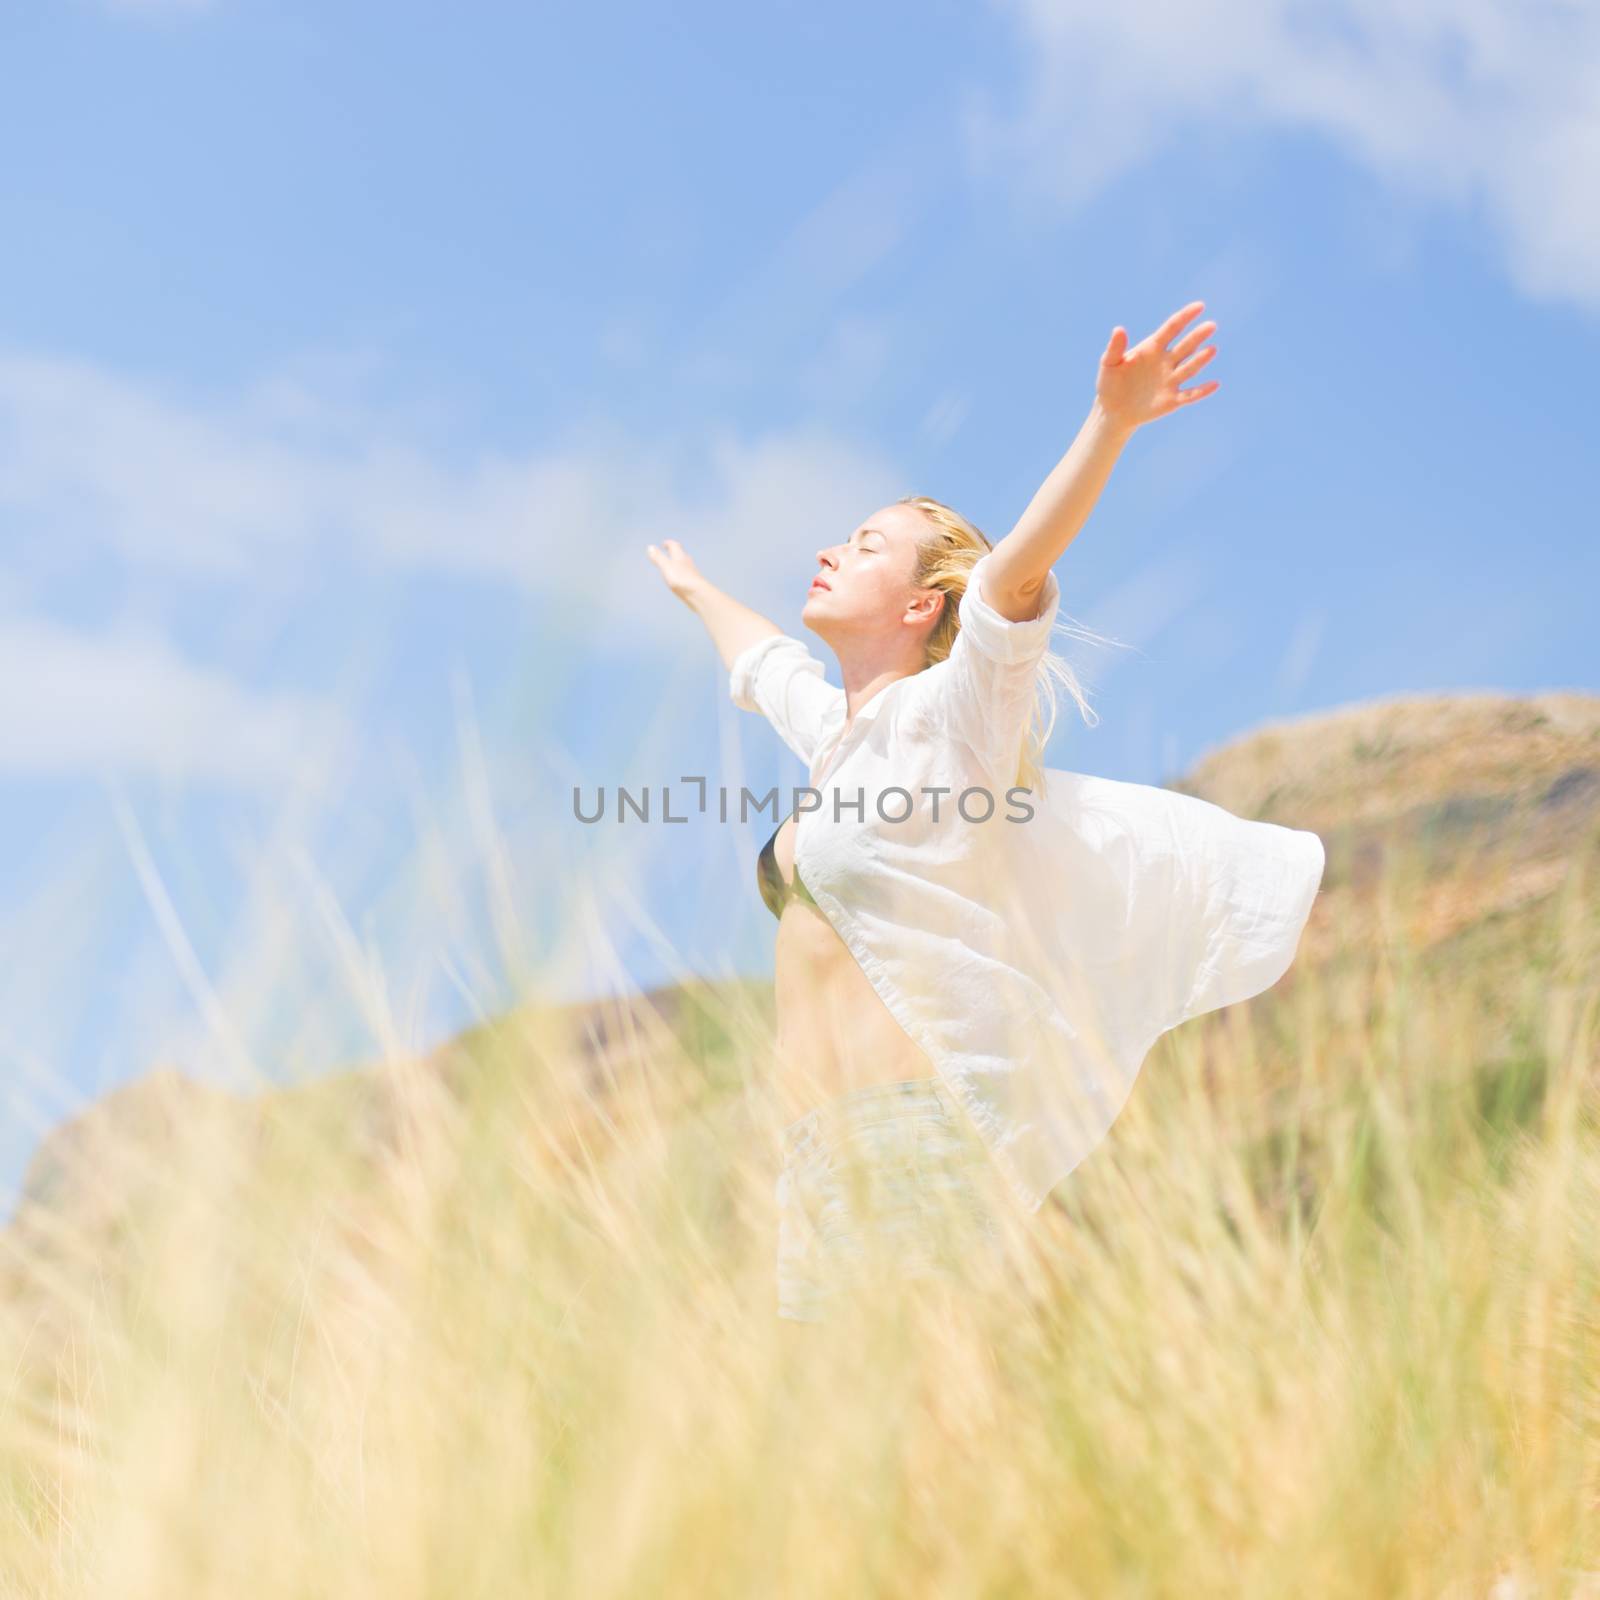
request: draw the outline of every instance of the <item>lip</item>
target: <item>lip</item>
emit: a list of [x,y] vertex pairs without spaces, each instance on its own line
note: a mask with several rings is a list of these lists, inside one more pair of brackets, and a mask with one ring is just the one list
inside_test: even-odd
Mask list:
[[820,588],[826,590],[832,587],[819,577],[813,580],[809,592],[814,591]]

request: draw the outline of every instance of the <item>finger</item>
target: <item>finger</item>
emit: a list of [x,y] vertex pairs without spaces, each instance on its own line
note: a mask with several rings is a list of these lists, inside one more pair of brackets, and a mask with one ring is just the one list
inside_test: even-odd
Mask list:
[[1217,324],[1213,319],[1208,321],[1190,330],[1169,353],[1177,360],[1183,360],[1199,345],[1205,342],[1215,330]]
[[1102,360],[1104,365],[1114,365],[1121,361],[1126,346],[1127,333],[1124,327],[1118,325],[1113,330]]
[[1182,383],[1191,377],[1216,355],[1215,346],[1208,346],[1197,354],[1182,362],[1174,369],[1173,376],[1175,382]]
[[1219,380],[1212,380],[1189,390],[1183,390],[1178,393],[1177,400],[1179,405],[1188,404],[1207,397],[1219,387]]
[[1204,308],[1204,302],[1197,300],[1177,311],[1164,322],[1153,337],[1153,341],[1159,346],[1164,346],[1181,328]]

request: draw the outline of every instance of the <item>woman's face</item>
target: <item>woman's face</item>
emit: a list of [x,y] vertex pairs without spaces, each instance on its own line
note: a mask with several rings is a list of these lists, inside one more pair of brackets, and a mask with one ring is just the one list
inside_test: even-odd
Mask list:
[[921,512],[910,506],[891,504],[870,516],[843,542],[817,551],[819,569],[802,608],[801,620],[818,635],[836,646],[842,640],[915,629],[919,643],[939,614],[943,596],[937,591],[913,587],[919,541],[927,536],[928,526]]

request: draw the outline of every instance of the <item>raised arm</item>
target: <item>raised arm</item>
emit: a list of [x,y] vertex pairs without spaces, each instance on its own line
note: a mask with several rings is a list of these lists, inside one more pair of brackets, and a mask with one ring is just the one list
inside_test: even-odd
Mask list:
[[1071,447],[1038,490],[1012,531],[997,543],[987,559],[985,597],[1006,620],[1025,621],[1037,617],[1047,574],[1081,529],[1097,501],[1126,442],[1141,425],[1208,396],[1219,386],[1214,380],[1186,390],[1179,388],[1216,354],[1214,346],[1195,352],[1216,329],[1214,320],[1198,325],[1169,350],[1168,344],[1204,307],[1196,300],[1172,315],[1153,333],[1129,350],[1125,328],[1116,326],[1099,363],[1095,400]]
[[826,682],[823,662],[811,654],[804,641],[786,634],[766,617],[741,603],[706,580],[676,539],[646,546],[649,555],[671,588],[703,621],[729,673],[729,695],[737,707],[763,714],[790,749],[810,766],[820,741],[844,716],[845,691]]
[[648,544],[645,550],[673,593],[703,621],[726,668],[730,669],[740,654],[756,641],[782,632],[771,620],[722,591],[701,574],[693,560],[676,539],[664,539],[660,545]]

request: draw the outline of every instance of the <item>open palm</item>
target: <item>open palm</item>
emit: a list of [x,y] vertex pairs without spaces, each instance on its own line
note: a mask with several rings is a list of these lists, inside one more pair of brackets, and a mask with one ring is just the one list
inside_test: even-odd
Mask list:
[[1215,379],[1184,390],[1181,386],[1216,355],[1215,346],[1198,349],[1216,329],[1215,321],[1207,321],[1192,329],[1169,350],[1168,344],[1204,307],[1203,301],[1194,301],[1166,319],[1157,330],[1130,348],[1126,328],[1116,326],[1100,362],[1096,393],[1101,408],[1115,424],[1130,430],[1210,395],[1219,387]]

